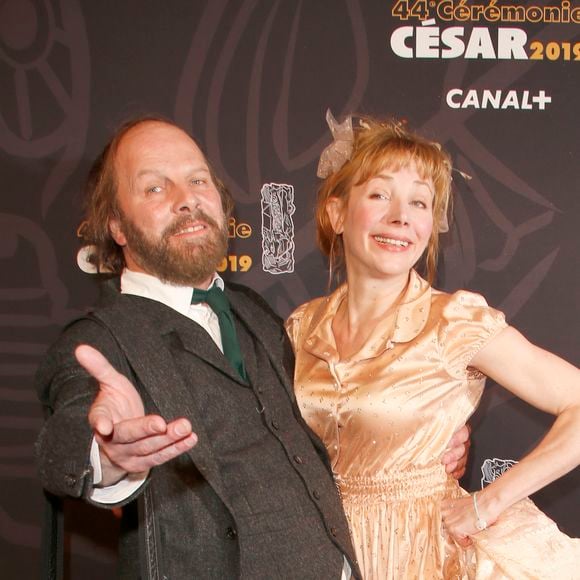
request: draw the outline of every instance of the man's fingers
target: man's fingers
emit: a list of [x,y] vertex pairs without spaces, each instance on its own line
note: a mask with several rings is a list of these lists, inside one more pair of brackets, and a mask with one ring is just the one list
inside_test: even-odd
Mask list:
[[197,436],[190,431],[186,436],[177,438],[168,431],[166,434],[149,437],[140,441],[135,443],[132,447],[135,455],[143,459],[152,461],[153,465],[157,465],[159,461],[163,462],[175,456],[171,454],[175,451],[178,454],[191,448],[197,441]]
[[449,456],[449,460],[456,460],[460,458],[465,454],[469,447],[471,442],[470,439],[470,431],[467,425],[463,425],[461,428],[454,432],[447,446],[445,456]]
[[458,480],[460,479],[465,475],[466,469],[465,465],[461,466],[463,467],[458,467],[451,471],[451,474],[454,479]]
[[451,440],[451,445],[449,446],[464,444],[469,441],[470,435],[470,431],[468,425],[464,425],[455,432]]
[[106,385],[112,387],[129,385],[134,388],[125,376],[119,373],[99,351],[88,345],[80,345],[75,350],[75,355],[80,365],[102,385]]
[[444,454],[442,458],[442,464],[447,465],[453,463],[457,464],[461,460],[466,457],[466,446],[463,444],[458,444],[453,447],[448,449]]
[[148,415],[140,417],[128,419],[115,423],[113,432],[108,435],[111,435],[111,443],[116,444],[129,444],[137,442],[149,437],[167,433],[167,424],[163,418],[157,415]]
[[130,473],[137,473],[147,471],[156,466],[171,460],[192,448],[197,442],[197,436],[191,432],[186,436],[175,440],[175,434],[167,433],[146,438],[136,442],[127,444],[112,443],[97,437],[97,440],[111,462]]
[[[95,424],[91,423],[98,436],[99,444],[108,445],[115,445],[124,447],[126,454],[144,455],[157,452],[164,447],[187,437],[193,432],[190,422],[186,418],[181,418],[168,423],[161,417],[157,415],[148,415],[143,417],[125,420],[115,424],[112,434],[96,428]],[[102,424],[106,423],[103,417],[97,415],[97,420],[102,420]]]
[[466,470],[469,449],[471,444],[470,435],[470,429],[468,425],[464,425],[454,433],[450,441],[447,449],[442,458],[442,462],[445,466],[446,472],[451,474],[456,479],[462,478]]
[[178,419],[170,422],[167,426],[167,432],[176,440],[183,438],[187,436],[192,433],[192,428],[191,424],[187,419],[183,418]]
[[189,436],[159,450],[159,451],[135,460],[134,467],[134,472],[139,472],[148,470],[156,466],[161,465],[177,457],[192,448],[197,442],[197,436],[192,433]]
[[75,351],[75,355],[80,365],[92,376],[98,381],[100,389],[89,411],[88,419],[90,424],[95,432],[105,437],[109,436],[113,433],[114,425],[122,421],[137,417],[142,417],[144,412],[143,405],[140,395],[130,381],[116,370],[99,351],[87,345],[79,345]]
[[109,408],[106,406],[97,404],[93,404],[89,412],[88,419],[90,425],[95,433],[103,437],[108,437],[113,433],[114,423]]
[[196,435],[191,432],[188,436],[168,446],[156,453],[149,456],[149,458],[152,462],[151,467],[165,463],[171,460],[192,448],[196,445],[198,440]]

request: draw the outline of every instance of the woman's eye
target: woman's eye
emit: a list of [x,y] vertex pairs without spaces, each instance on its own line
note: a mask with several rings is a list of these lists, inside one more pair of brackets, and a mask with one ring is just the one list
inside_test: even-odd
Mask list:
[[422,200],[415,200],[413,203],[415,206],[420,208],[425,209],[428,207],[426,203]]
[[202,185],[206,183],[207,182],[203,179],[201,178],[191,179],[191,183],[195,185]]
[[386,193],[382,192],[373,192],[370,197],[372,198],[370,199],[390,200],[390,195]]

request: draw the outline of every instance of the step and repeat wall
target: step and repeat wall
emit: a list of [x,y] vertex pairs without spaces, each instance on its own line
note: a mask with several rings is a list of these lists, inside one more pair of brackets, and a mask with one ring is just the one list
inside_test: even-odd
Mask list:
[[[196,138],[235,197],[237,210],[229,225],[230,247],[220,268],[225,278],[254,287],[284,317],[301,303],[328,291],[328,270],[316,247],[313,220],[318,156],[331,139],[324,117],[328,107],[341,120],[350,112],[395,117],[449,149],[456,167],[454,215],[450,232],[445,235],[437,286],[448,291],[464,287],[481,293],[532,341],[578,364],[580,171],[578,107],[580,102],[580,3],[576,0],[405,0],[390,2],[383,0],[5,0],[0,3],[0,254],[2,270],[0,301],[0,549],[4,578],[36,578],[40,560],[42,496],[35,470],[33,445],[43,420],[33,384],[34,368],[63,325],[95,300],[98,282],[76,265],[83,182],[89,167],[112,131],[123,120],[144,112],[169,116]],[[486,484],[534,446],[553,420],[490,382],[478,413],[472,418],[473,448],[464,486],[473,491]],[[114,573],[117,520],[113,513],[71,502],[66,505],[66,552],[71,578],[105,578]],[[569,534],[580,535],[580,473],[577,469],[533,498]]]

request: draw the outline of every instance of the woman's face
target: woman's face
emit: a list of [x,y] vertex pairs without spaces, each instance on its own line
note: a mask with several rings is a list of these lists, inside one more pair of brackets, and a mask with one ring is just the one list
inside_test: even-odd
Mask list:
[[433,205],[434,187],[431,179],[422,179],[417,172],[416,166],[413,162],[397,171],[385,169],[361,185],[352,187],[345,202],[333,197],[329,200],[327,210],[336,233],[342,233],[348,277],[359,276],[371,278],[382,278],[396,276],[404,277],[420,258],[428,244],[433,226]]

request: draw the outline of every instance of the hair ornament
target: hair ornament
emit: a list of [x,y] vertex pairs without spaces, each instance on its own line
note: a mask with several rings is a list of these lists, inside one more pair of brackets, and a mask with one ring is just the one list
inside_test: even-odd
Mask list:
[[[438,224],[438,233],[445,233],[449,231],[448,215],[448,209],[449,201],[448,199],[446,206],[442,209],[442,213],[439,219]],[[456,168],[452,167],[451,172],[455,172],[461,176],[464,180],[468,181],[472,179],[472,176]],[[437,146],[441,149],[440,143],[433,143]]]
[[392,119],[391,123],[380,123],[385,128],[390,128],[395,134],[399,138],[403,138],[405,135],[405,125],[406,121]]
[[447,214],[448,212],[448,203],[442,210],[437,225],[437,233],[441,234],[442,233],[447,233],[449,230],[449,223]]
[[454,168],[452,168],[452,172],[454,171],[456,172],[463,177],[464,180],[468,181],[472,179],[472,176],[458,169]]
[[326,120],[333,137],[333,142],[324,149],[320,158],[317,170],[317,176],[323,179],[338,171],[350,158],[353,150],[354,134],[352,124],[352,117],[348,116],[341,124],[337,121],[329,109],[326,110]]

